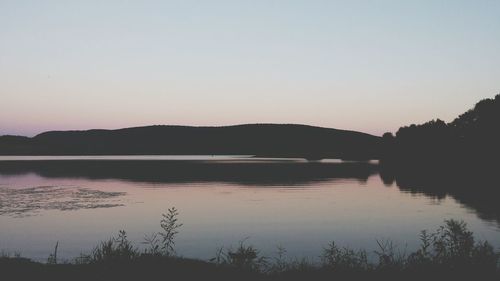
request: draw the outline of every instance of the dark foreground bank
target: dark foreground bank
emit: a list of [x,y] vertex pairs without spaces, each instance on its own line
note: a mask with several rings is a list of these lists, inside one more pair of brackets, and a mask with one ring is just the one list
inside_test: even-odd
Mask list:
[[297,264],[293,267],[280,272],[264,273],[246,269],[228,266],[222,266],[212,263],[196,260],[177,258],[165,258],[141,257],[133,261],[127,261],[112,263],[80,264],[60,264],[52,265],[36,263],[20,258],[0,258],[0,264],[2,280],[500,280],[500,273],[491,271],[473,270],[466,268],[447,269],[436,267],[405,269],[337,269],[324,266],[319,267],[310,265]]
[[220,249],[210,261],[183,258],[175,255],[174,240],[182,224],[177,222],[177,210],[171,209],[163,217],[161,224],[163,231],[145,238],[143,251],[136,248],[127,238],[125,231],[120,231],[118,236],[102,242],[90,252],[70,261],[60,261],[57,256],[57,244],[46,263],[35,262],[17,255],[3,254],[0,258],[0,266],[1,280],[500,280],[499,253],[487,241],[476,241],[464,222],[448,220],[434,232],[421,231],[420,235],[421,245],[417,251],[408,254],[389,241],[378,241],[380,249],[374,252],[375,261],[368,260],[366,251],[339,247],[333,242],[326,246],[321,254],[321,262],[314,263],[307,260],[289,259],[284,248],[278,248],[277,256],[273,258],[262,257],[257,249],[242,242],[237,248]]

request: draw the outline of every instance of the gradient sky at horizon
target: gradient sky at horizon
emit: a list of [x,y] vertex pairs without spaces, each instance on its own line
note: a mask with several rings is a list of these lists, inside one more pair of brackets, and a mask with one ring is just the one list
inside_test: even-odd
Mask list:
[[500,89],[500,1],[188,1],[0,1],[0,134],[34,135],[47,130],[114,128],[158,124],[203,125],[226,125],[246,123],[296,123],[355,130],[380,135],[386,131],[394,131],[401,126],[439,118],[449,121],[481,99],[495,96]]

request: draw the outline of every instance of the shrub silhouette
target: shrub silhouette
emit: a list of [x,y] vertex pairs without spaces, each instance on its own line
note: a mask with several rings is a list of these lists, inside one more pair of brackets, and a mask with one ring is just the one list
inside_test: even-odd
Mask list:
[[378,262],[377,267],[378,269],[389,270],[401,270],[407,265],[406,254],[404,251],[400,251],[396,245],[390,240],[376,240],[379,250],[374,251],[378,258]]
[[161,248],[166,256],[173,256],[175,253],[174,247],[175,245],[175,238],[178,233],[178,229],[184,224],[178,222],[178,215],[179,215],[178,211],[175,207],[171,207],[173,208],[168,209],[167,213],[162,215],[163,217],[160,223],[160,227],[164,230],[158,234],[162,237],[161,242],[162,245]]
[[254,246],[250,245],[244,245],[247,238],[241,241],[240,240],[238,247],[235,249],[230,248],[225,251],[222,247],[217,250],[216,256],[209,261],[214,262],[219,265],[226,266],[235,267],[241,269],[255,271],[265,271],[269,264],[266,257],[262,257],[259,252]]
[[321,255],[323,266],[330,267],[336,270],[365,270],[369,268],[368,260],[366,251],[362,250],[357,251],[347,248],[341,248],[336,245],[335,242],[331,242],[326,248],[324,248],[322,256]]
[[[124,230],[120,230],[117,237],[113,237],[107,240],[102,242],[97,246],[93,250],[90,256],[87,257],[89,263],[106,263],[110,262],[117,263],[127,261],[131,261],[136,258],[140,255],[139,251],[137,250],[127,238],[126,232]],[[85,257],[81,257],[84,259],[81,261],[85,263]]]
[[224,280],[302,280],[306,279],[321,280],[339,279],[364,280],[369,277],[390,280],[413,279],[417,280],[442,278],[449,279],[477,276],[484,280],[498,280],[500,273],[498,266],[499,255],[488,242],[476,241],[464,222],[455,220],[445,220],[443,225],[433,232],[422,231],[420,235],[421,244],[418,250],[408,255],[404,254],[390,240],[378,241],[380,249],[374,252],[379,262],[369,263],[366,251],[338,247],[333,241],[323,250],[321,264],[310,263],[306,259],[290,261],[285,261],[283,256],[286,251],[281,246],[278,250],[279,254],[274,264],[269,263],[267,258],[261,255],[255,247],[245,244],[245,240],[241,241],[236,249],[219,249],[215,258],[211,259],[211,263],[190,259],[184,259],[173,255],[173,240],[181,224],[177,221],[178,212],[174,207],[162,218],[165,234],[174,233],[167,244],[171,246],[168,252],[160,251],[163,241],[158,233],[154,238],[153,249],[147,249],[141,252],[129,241],[125,231],[121,230],[118,235],[100,243],[89,255],[83,255],[72,264],[64,263],[40,264],[17,256],[13,257],[3,252],[0,256],[0,268],[4,276],[18,276],[18,279],[59,280],[77,279],[82,280],[134,280],[164,274],[172,279],[193,280],[207,279]]
[[58,260],[57,256],[58,250],[59,242],[56,242],[56,244],[54,248],[54,252],[51,254],[49,256],[47,260],[47,264],[57,264]]
[[410,255],[409,260],[410,266],[429,266],[453,269],[461,269],[474,267],[479,267],[484,270],[496,270],[499,257],[498,253],[495,253],[494,249],[488,242],[482,241],[476,242],[472,232],[468,230],[465,222],[454,220],[445,220],[444,225],[439,227],[434,233],[428,234],[425,230],[420,234],[421,244],[420,249]]

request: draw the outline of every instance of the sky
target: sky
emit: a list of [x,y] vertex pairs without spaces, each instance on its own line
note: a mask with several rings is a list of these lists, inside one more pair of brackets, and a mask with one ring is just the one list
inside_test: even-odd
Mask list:
[[252,123],[296,123],[361,131],[377,135],[396,130],[401,126],[440,118],[448,122],[483,98],[491,98],[500,92],[500,1],[424,1],[292,1],[255,0],[249,1],[102,1],[48,1],[0,0],[0,133],[32,136],[47,130],[114,128],[160,124],[212,126]]

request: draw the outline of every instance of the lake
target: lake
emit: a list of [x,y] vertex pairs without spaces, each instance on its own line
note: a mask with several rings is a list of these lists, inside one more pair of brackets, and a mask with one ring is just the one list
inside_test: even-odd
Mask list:
[[181,256],[205,259],[214,257],[219,247],[236,247],[240,241],[256,246],[266,256],[275,256],[278,244],[286,249],[288,257],[317,259],[323,247],[333,240],[339,245],[370,250],[376,250],[376,240],[391,239],[403,249],[415,250],[420,230],[435,230],[446,219],[463,219],[479,239],[488,240],[496,247],[500,247],[500,231],[497,206],[479,206],[469,196],[453,191],[429,191],[424,184],[408,181],[386,180],[377,162],[343,162],[339,160],[328,160],[309,162],[299,159],[258,158],[246,156],[42,156],[38,157],[0,156],[0,250],[8,252],[20,252],[23,256],[44,262],[59,241],[59,257],[73,259],[83,252],[88,252],[99,242],[117,234],[119,230],[126,230],[129,238],[140,248],[145,235],[160,231],[160,216],[174,205],[180,212],[179,220],[183,223],[176,241],[176,251]]

